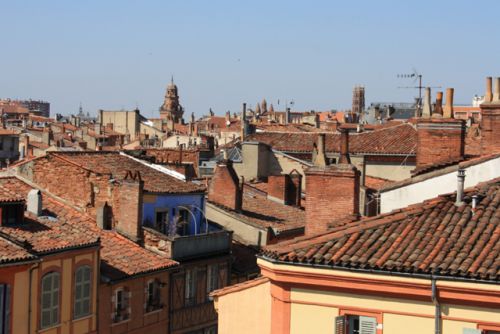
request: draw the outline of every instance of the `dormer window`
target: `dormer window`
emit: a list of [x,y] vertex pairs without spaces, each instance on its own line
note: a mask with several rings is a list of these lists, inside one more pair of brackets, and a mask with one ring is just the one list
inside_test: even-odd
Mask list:
[[0,205],[1,217],[1,221],[0,226],[11,226],[23,223],[24,211],[24,206],[25,208],[24,202],[12,202],[10,203],[1,203]]

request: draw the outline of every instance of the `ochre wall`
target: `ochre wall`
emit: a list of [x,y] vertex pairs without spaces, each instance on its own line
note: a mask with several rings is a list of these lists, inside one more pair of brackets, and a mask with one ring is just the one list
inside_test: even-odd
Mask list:
[[[270,281],[233,293],[227,294],[219,297],[216,306],[219,315],[218,324],[218,333],[221,334],[253,334],[257,333],[262,334],[271,334],[271,306]],[[323,333],[311,331],[310,333]]]

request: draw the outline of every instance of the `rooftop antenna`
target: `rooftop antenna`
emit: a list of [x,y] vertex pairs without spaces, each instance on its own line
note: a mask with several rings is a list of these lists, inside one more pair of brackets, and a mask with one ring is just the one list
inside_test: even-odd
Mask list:
[[[399,78],[414,78],[413,83],[416,83],[418,79],[418,86],[400,86],[397,88],[408,89],[418,89],[419,93],[417,102],[415,115],[416,117],[420,116],[422,108],[422,89],[426,87],[422,85],[422,79],[423,75],[419,73],[418,72],[414,67],[413,69],[413,73],[399,74],[396,76]],[[428,87],[431,88],[441,88],[441,86],[431,86],[433,87]]]

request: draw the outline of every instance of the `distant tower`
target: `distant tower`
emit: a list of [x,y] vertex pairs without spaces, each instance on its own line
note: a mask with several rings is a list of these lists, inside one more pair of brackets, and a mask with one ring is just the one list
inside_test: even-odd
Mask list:
[[267,107],[267,103],[266,99],[263,99],[261,103],[261,111],[264,116],[266,114],[268,110]]
[[160,119],[173,120],[174,123],[183,123],[183,117],[184,109],[179,103],[178,89],[174,82],[172,76],[171,82],[167,87],[164,103],[160,108]]
[[83,109],[82,104],[80,101],[79,110],[79,111],[77,115],[79,117],[83,117],[85,116],[83,112]]
[[363,110],[364,112],[365,106],[365,90],[364,86],[355,86],[353,90],[352,108],[352,112],[353,116],[356,115],[356,117],[360,120],[362,120]]

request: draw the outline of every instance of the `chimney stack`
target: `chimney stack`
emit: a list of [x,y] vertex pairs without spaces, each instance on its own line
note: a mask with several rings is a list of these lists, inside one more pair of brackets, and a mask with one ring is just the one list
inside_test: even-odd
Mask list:
[[455,206],[460,206],[463,204],[464,186],[465,175],[465,171],[464,169],[460,169],[458,170],[457,179],[457,190]]
[[443,118],[421,118],[417,120],[417,149],[416,156],[417,168],[433,164],[444,163],[461,160],[464,154],[465,140],[465,121],[457,119]]
[[453,118],[453,101],[454,89],[452,88],[447,88],[446,93],[446,104],[443,111],[443,117],[446,118]]
[[442,105],[443,97],[443,92],[439,91],[436,94],[436,101],[434,110],[432,114],[432,115],[434,118],[443,116],[443,109]]
[[431,107],[431,89],[430,87],[426,87],[425,89],[424,102],[422,114],[422,117],[425,118],[431,117],[432,112]]
[[301,174],[300,174],[294,170],[290,174],[274,175],[268,175],[268,190],[267,197],[268,199],[285,205],[300,206],[301,186]]
[[28,192],[27,203],[27,211],[38,217],[41,216],[42,212],[42,195],[40,190],[36,189],[33,189]]
[[492,102],[493,98],[492,85],[492,77],[486,77],[486,90],[484,98],[484,102]]
[[285,124],[289,124],[290,120],[290,108],[286,107],[285,114]]
[[495,83],[493,97],[492,101],[495,102],[499,102],[500,100],[500,77],[496,77],[495,79]]
[[237,175],[233,167],[231,160],[227,159],[227,154],[225,151],[223,160],[217,163],[214,173],[208,188],[208,201],[235,211],[240,211],[242,206],[242,196],[243,184],[240,188],[240,183]]
[[[481,154],[489,154],[495,152],[500,152],[500,78],[495,78],[495,92],[492,96],[491,101],[487,101],[485,95],[485,103],[480,105],[481,113]],[[489,89],[491,92],[491,78],[487,77],[487,96]]]
[[328,164],[326,163],[325,144],[325,135],[326,134],[322,133],[318,135],[316,149],[315,155],[313,159],[313,164],[316,166],[320,167],[324,167]]
[[116,231],[135,242],[140,242],[142,239],[142,227],[140,222],[142,221],[143,194],[144,188],[144,181],[141,180],[139,172],[137,172],[133,177],[131,171],[128,171],[125,177],[114,191],[116,192],[113,196],[113,213]]
[[340,128],[341,135],[340,150],[340,155],[338,163],[341,164],[349,164],[351,163],[349,153],[349,134],[348,130],[344,128]]

